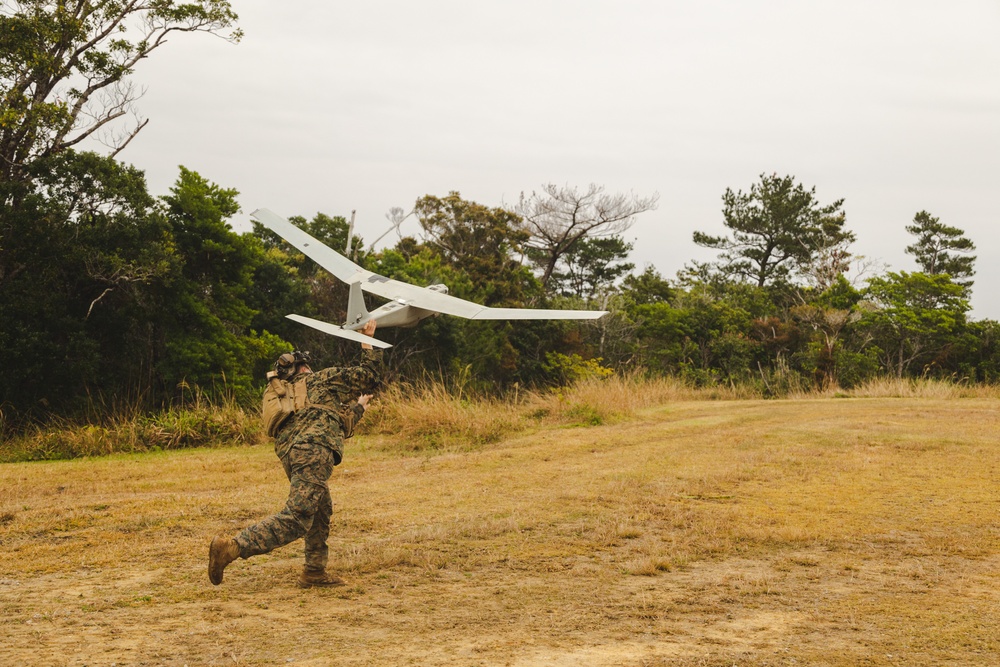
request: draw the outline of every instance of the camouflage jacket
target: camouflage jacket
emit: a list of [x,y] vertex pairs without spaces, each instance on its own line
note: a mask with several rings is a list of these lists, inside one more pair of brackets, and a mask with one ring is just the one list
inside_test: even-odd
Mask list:
[[275,452],[281,458],[296,444],[316,444],[331,449],[334,455],[334,466],[342,461],[344,438],[352,436],[354,426],[364,413],[364,408],[355,402],[360,395],[372,393],[382,376],[382,349],[375,348],[370,350],[363,349],[361,365],[349,367],[332,367],[308,374],[306,380],[307,393],[310,405],[292,415],[280,428],[275,437]]

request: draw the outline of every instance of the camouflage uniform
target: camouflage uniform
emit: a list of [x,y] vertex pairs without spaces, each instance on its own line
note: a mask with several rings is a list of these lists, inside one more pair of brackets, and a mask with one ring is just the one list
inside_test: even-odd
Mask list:
[[275,449],[291,485],[285,508],[281,512],[245,529],[235,538],[242,559],[265,553],[305,536],[305,565],[307,570],[323,571],[328,557],[327,540],[332,512],[332,500],[327,483],[333,468],[341,462],[343,453],[343,440],[352,435],[354,425],[364,413],[364,408],[355,402],[359,395],[372,393],[381,376],[382,349],[362,349],[362,361],[360,366],[324,369],[306,376],[307,394],[311,405],[291,416],[280,429],[275,438]]

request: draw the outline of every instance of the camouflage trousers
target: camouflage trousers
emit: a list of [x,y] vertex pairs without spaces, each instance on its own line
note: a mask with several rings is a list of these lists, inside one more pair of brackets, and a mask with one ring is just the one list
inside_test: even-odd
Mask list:
[[333,451],[323,446],[310,443],[294,444],[280,461],[290,482],[290,489],[284,510],[244,529],[235,539],[240,549],[240,558],[245,558],[265,553],[305,536],[305,567],[309,570],[324,570],[328,559],[327,539],[329,534],[332,511],[332,501],[327,482],[331,475],[334,463]]

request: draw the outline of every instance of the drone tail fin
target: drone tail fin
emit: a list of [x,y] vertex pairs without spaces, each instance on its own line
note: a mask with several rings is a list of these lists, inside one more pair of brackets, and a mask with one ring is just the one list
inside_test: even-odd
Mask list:
[[351,284],[350,288],[345,327],[352,328],[359,326],[369,319],[370,315],[365,303],[360,282],[355,282]]

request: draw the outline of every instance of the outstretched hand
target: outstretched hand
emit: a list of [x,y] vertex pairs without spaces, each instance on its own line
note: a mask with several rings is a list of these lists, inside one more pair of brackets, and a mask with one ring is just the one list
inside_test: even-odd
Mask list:
[[[364,326],[359,332],[367,336],[373,336],[377,325],[376,320],[371,319],[366,322]],[[368,343],[362,343],[362,349],[372,349],[372,345]]]

